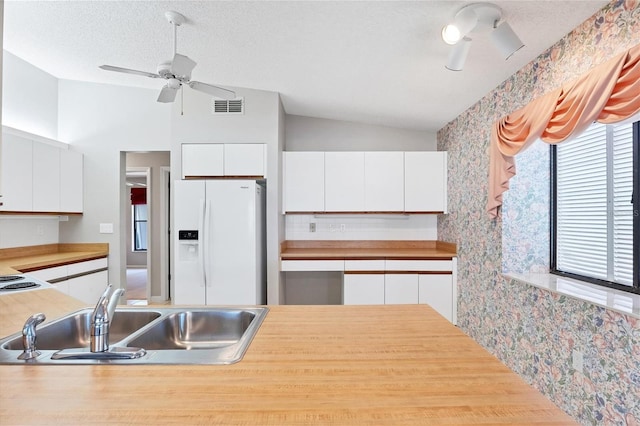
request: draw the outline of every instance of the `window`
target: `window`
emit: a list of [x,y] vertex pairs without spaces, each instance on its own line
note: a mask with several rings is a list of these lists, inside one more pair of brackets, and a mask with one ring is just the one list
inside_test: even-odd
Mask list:
[[639,281],[640,251],[638,247],[640,228],[639,208],[640,188],[638,167],[640,122],[609,125],[594,123],[580,135],[572,139],[551,147],[551,192],[552,196],[551,263],[551,272],[631,292],[640,293]]
[[132,206],[133,212],[132,211],[133,229],[133,251],[143,251],[147,250],[147,204],[138,204]]

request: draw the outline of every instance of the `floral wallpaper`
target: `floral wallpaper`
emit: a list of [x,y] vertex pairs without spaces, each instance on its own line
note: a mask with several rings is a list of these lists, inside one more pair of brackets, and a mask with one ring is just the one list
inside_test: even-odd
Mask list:
[[[503,277],[501,271],[545,271],[548,267],[548,146],[534,146],[517,158],[518,174],[506,194],[502,219],[491,220],[485,211],[489,162],[488,148],[491,124],[498,118],[525,105],[533,99],[574,79],[594,66],[640,43],[640,0],[614,0],[438,132],[438,149],[449,151],[449,214],[438,217],[438,238],[458,244],[458,324],[462,329],[582,424],[640,425],[640,320],[581,301]],[[583,372],[574,370],[571,353],[575,349],[583,352]]]

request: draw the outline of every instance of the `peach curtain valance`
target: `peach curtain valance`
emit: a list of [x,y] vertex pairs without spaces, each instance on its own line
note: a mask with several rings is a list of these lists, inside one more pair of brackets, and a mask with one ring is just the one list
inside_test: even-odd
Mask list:
[[489,194],[487,210],[491,217],[497,217],[499,208],[502,204],[502,195],[509,187],[509,179],[516,174],[515,155],[525,149],[538,138],[550,144],[560,143],[574,134],[579,134],[595,121],[603,123],[614,123],[632,116],[640,111],[640,44],[596,67],[575,81],[534,100],[524,107],[495,122],[492,128],[490,146]]

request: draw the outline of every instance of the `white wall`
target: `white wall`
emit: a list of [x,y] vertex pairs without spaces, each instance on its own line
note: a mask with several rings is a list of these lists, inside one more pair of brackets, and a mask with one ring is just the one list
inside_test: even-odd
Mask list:
[[179,102],[174,103],[172,122],[172,152],[171,165],[173,180],[182,176],[181,165],[181,143],[263,143],[267,144],[267,261],[267,299],[269,304],[279,304],[281,299],[280,288],[279,255],[280,243],[283,237],[283,220],[280,197],[282,183],[281,172],[281,152],[284,145],[283,114],[278,93],[251,89],[235,88],[237,96],[244,98],[245,105],[244,114],[232,115],[212,115],[211,110],[212,97],[193,90],[184,90],[184,105],[182,109]]
[[58,243],[59,237],[59,220],[58,216],[18,216],[0,215],[0,249],[35,245],[54,244]]
[[436,132],[419,131],[341,121],[290,115],[286,115],[286,151],[433,151],[437,150]]
[[[359,215],[355,214],[343,215],[308,215],[294,214],[285,216],[286,240],[433,240],[437,239],[437,215],[403,215],[365,214]],[[310,231],[310,223],[315,224],[315,232]]]
[[[286,151],[436,151],[436,133],[432,132],[402,129],[348,122],[290,115],[286,116]],[[404,240],[408,239],[425,240],[437,239],[437,219],[436,215],[422,216],[359,215],[336,217],[332,215],[287,215],[285,221],[286,239],[307,240],[366,240],[371,239]],[[316,223],[316,232],[310,232],[309,223]]]
[[[76,149],[84,154],[84,214],[80,217],[70,217],[69,222],[62,222],[60,228],[60,242],[103,242],[109,244],[109,279],[115,285],[124,287],[125,277],[126,238],[120,238],[127,226],[126,219],[125,162],[125,151],[149,151],[170,150],[171,122],[171,105],[156,103],[157,91],[153,90],[64,80],[59,81],[59,138],[70,143]],[[99,223],[114,223],[114,234],[99,234]]]
[[[12,54],[6,51],[2,51],[2,89],[0,93],[2,97],[2,124],[11,127],[31,133],[53,139],[57,139],[58,125],[58,114],[57,110],[58,96],[58,80],[51,75],[33,66]],[[59,237],[59,218],[55,216],[8,216],[2,215],[0,219],[0,248],[8,248],[32,245],[53,244],[58,243]]]
[[2,90],[2,124],[11,127],[41,136],[58,140],[58,79],[10,53],[4,50],[3,61]]

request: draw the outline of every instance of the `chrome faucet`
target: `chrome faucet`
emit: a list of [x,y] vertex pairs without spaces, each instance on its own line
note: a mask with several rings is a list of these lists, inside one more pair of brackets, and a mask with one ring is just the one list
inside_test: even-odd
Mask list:
[[36,348],[36,326],[43,322],[47,317],[42,313],[38,313],[27,319],[23,327],[22,333],[22,337],[24,352],[17,358],[21,360],[29,360],[35,358],[41,354]]
[[91,316],[91,323],[90,328],[91,332],[90,341],[90,352],[104,352],[109,350],[109,328],[114,315],[115,310],[119,297],[124,293],[124,289],[117,289],[113,292],[113,286],[109,284],[101,296]]

